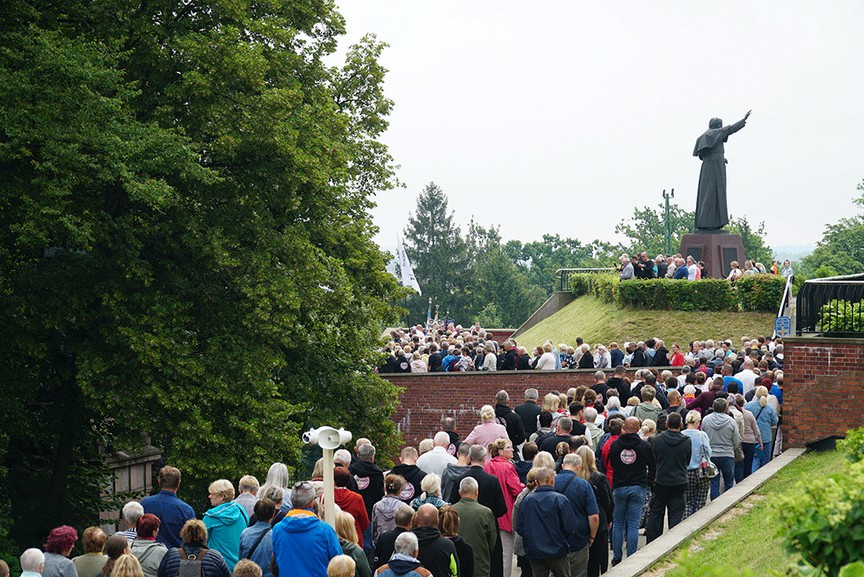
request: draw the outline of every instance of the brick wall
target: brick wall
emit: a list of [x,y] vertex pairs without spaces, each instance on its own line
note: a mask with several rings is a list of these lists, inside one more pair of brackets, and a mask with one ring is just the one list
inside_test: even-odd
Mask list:
[[[431,438],[440,428],[441,419],[446,415],[456,418],[456,431],[463,439],[479,422],[479,409],[486,404],[494,405],[495,394],[502,389],[510,394],[512,407],[524,401],[524,391],[531,387],[537,388],[541,397],[553,390],[564,392],[571,387],[594,385],[593,370],[578,370],[546,371],[506,371],[484,372],[404,374],[385,374],[380,376],[405,389],[400,396],[400,403],[392,417],[403,434],[405,443],[415,445],[425,438]],[[634,370],[627,373],[632,380]],[[611,378],[612,371],[607,371],[607,378]]]
[[831,435],[843,435],[847,430],[864,425],[864,344],[864,340],[795,337],[785,339],[783,430],[784,434],[784,448],[805,446],[807,442]]
[[487,337],[491,334],[491,340],[497,341],[499,343],[503,343],[503,341],[510,337],[516,330],[512,328],[500,328],[498,329],[485,329],[487,333]]

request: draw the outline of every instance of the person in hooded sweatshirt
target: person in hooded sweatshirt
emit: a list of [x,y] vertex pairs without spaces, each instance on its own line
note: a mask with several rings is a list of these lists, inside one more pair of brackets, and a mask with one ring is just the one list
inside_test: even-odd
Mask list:
[[681,414],[676,412],[668,415],[666,424],[668,429],[654,437],[653,448],[656,461],[656,472],[646,529],[646,541],[650,542],[662,535],[665,514],[668,507],[668,525],[670,529],[680,523],[684,515],[685,501],[684,497],[687,486],[687,472],[691,457],[692,442],[689,437],[681,433],[682,423]]
[[404,478],[407,482],[399,496],[403,502],[410,504],[413,499],[422,493],[422,481],[426,474],[423,470],[418,467],[416,463],[419,456],[417,449],[412,446],[405,446],[400,453],[400,464],[393,467],[389,472],[394,475],[398,475]]
[[404,488],[407,483],[403,476],[397,475],[391,473],[386,476],[384,480],[385,495],[379,502],[374,505],[371,520],[373,541],[377,539],[383,533],[392,530],[396,527],[394,516],[396,511],[403,502],[400,497]]
[[377,570],[376,575],[380,577],[432,577],[432,573],[422,566],[421,562],[417,558],[419,552],[418,545],[418,538],[414,533],[406,532],[399,535],[396,539],[394,547],[394,553],[388,562]]
[[[725,492],[734,485],[734,446],[740,442],[740,433],[734,418],[726,413],[728,407],[726,399],[718,398],[713,401],[713,412],[702,419],[702,430],[708,436],[711,452],[711,460],[722,474]],[[710,493],[712,502],[721,494],[720,487],[720,474],[711,479],[711,486]]]
[[208,490],[210,502],[213,507],[205,513],[203,520],[208,532],[208,547],[221,553],[231,572],[239,559],[239,552],[240,538],[243,531],[248,525],[249,519],[244,507],[233,500],[235,496],[235,491],[232,483],[226,479],[220,479],[211,483]]
[[272,528],[273,554],[279,574],[286,577],[320,577],[327,574],[327,566],[332,558],[343,553],[335,530],[329,525],[318,518],[312,507],[316,498],[315,487],[309,481],[295,484],[292,490],[291,499],[293,507],[280,522]]
[[654,479],[656,462],[651,445],[639,437],[640,421],[635,417],[628,417],[624,422],[621,435],[611,443],[608,455],[608,461],[613,470],[613,499],[614,505],[613,536],[613,553],[612,566],[620,563],[623,557],[623,546],[626,535],[628,557],[632,556],[638,548],[638,536],[639,524],[649,484]]
[[417,559],[436,577],[459,577],[459,570],[458,555],[454,542],[442,536],[438,526],[438,510],[431,504],[421,505],[415,515],[414,520],[415,527],[412,531],[418,540],[419,551],[416,555]]

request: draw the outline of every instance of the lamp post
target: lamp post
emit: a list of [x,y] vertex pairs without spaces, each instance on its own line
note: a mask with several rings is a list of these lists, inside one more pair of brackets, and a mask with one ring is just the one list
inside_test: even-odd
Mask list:
[[304,443],[320,446],[323,450],[324,498],[324,521],[335,528],[334,488],[334,449],[351,441],[352,435],[349,431],[342,429],[337,430],[332,427],[325,426],[315,429],[311,429],[301,435]]
[[667,194],[665,188],[662,193],[665,203],[664,235],[664,251],[665,255],[669,255],[671,250],[671,235],[670,208],[669,199],[674,197],[674,187],[669,194]]

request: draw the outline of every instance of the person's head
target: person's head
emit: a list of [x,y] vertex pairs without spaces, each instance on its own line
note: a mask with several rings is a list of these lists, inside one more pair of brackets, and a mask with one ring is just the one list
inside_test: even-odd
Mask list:
[[349,471],[346,467],[340,466],[334,467],[334,483],[335,487],[342,488],[348,487],[350,483],[351,475]]
[[374,446],[370,444],[366,444],[361,446],[357,450],[357,456],[360,461],[370,462],[374,461],[376,450]]
[[589,481],[591,474],[597,471],[595,454],[591,448],[585,445],[577,449],[576,454],[581,458],[581,463],[577,471],[577,475]]
[[[407,531],[398,535],[394,544],[394,553],[411,557],[415,557],[418,553],[418,540],[416,535],[412,531]],[[427,507],[432,507],[434,510],[434,506],[430,505],[425,505],[420,508]],[[437,521],[437,511],[435,517]]]
[[761,386],[756,387],[754,396],[758,401],[761,407],[763,407],[767,405],[768,390],[765,386]]
[[206,527],[202,521],[197,519],[189,519],[183,526],[180,532],[180,536],[183,544],[192,544],[206,546],[208,538],[208,535]]
[[139,518],[144,514],[143,506],[137,501],[130,501],[123,506],[122,513],[122,517],[127,523],[129,527],[135,527]]
[[97,526],[92,526],[85,529],[81,537],[84,553],[101,553],[107,540],[107,536],[101,528]]
[[336,513],[335,524],[335,529],[337,536],[350,542],[357,544],[358,542],[358,537],[354,518],[351,514],[341,510],[340,512]]
[[158,476],[158,481],[159,485],[162,490],[176,491],[179,487],[181,480],[181,474],[180,470],[172,466],[165,466],[160,469]]
[[433,438],[433,446],[445,448],[449,447],[450,441],[449,435],[444,431],[438,431]]
[[466,465],[470,463],[470,453],[471,445],[463,442],[459,446],[456,453],[457,461],[462,466]]
[[536,482],[538,486],[553,486],[554,484],[555,472],[554,468],[542,467],[537,469],[536,478]]
[[539,396],[538,390],[532,387],[525,390],[524,395],[526,401],[532,401],[536,402]]
[[538,452],[538,447],[536,443],[530,441],[523,444],[521,449],[523,461],[532,461]]
[[257,478],[251,475],[247,475],[242,477],[239,481],[238,485],[238,489],[239,493],[246,493],[250,494],[255,495],[260,487],[259,480],[258,482]]
[[506,390],[501,390],[496,394],[495,399],[496,403],[506,405],[509,401],[509,395]]
[[454,432],[456,423],[454,417],[444,417],[441,422],[441,425],[444,432]]
[[641,397],[644,402],[652,402],[656,395],[656,389],[652,386],[646,385],[641,388]]
[[558,429],[560,434],[569,434],[572,430],[572,420],[568,417],[561,417],[556,421],[556,426]]
[[414,518],[414,523],[415,527],[437,527],[438,523],[438,510],[433,504],[424,504],[419,507]]
[[570,453],[565,455],[562,461],[562,468],[573,472],[577,474],[582,464],[582,458],[576,453]]
[[667,417],[666,422],[666,426],[668,430],[676,431],[680,431],[682,424],[682,418],[679,412],[671,412]]
[[276,503],[270,499],[262,498],[256,502],[253,508],[254,515],[258,521],[270,522],[276,513],[277,507]]
[[485,405],[481,407],[480,413],[481,421],[484,423],[489,422],[493,422],[496,417],[494,409],[491,405]]
[[109,561],[117,559],[129,550],[129,544],[127,539],[124,535],[116,534],[107,539],[104,548],[104,554],[108,557]]
[[584,417],[586,423],[594,423],[598,415],[597,410],[592,406],[588,406],[590,407],[585,408],[583,413]]
[[43,552],[37,548],[31,548],[24,551],[20,557],[19,561],[21,566],[22,571],[41,573],[43,572],[44,558]]
[[[327,567],[327,573],[328,577],[354,577],[356,569],[356,564],[352,557],[344,554],[337,555],[330,560]],[[235,573],[234,577],[239,577]]]
[[621,411],[621,406],[620,399],[616,396],[610,396],[606,404],[608,410],[616,410]]
[[548,393],[550,394],[545,395],[543,401],[541,409],[550,413],[554,413],[558,410],[560,399],[558,395],[553,393]]
[[556,468],[556,464],[555,459],[552,454],[546,451],[539,451],[533,460],[532,464],[533,468],[540,468],[544,467],[554,469]]
[[117,559],[111,573],[111,577],[144,577],[144,574],[138,558],[133,555],[123,555]]
[[394,521],[397,526],[405,529],[409,529],[413,521],[415,513],[414,509],[410,506],[404,503],[398,507],[394,513]]
[[641,427],[641,423],[639,419],[635,417],[627,417],[624,422],[622,429],[622,434],[631,434],[638,433]]
[[651,437],[655,435],[657,431],[657,424],[654,420],[646,418],[641,424],[640,433],[643,438],[647,438]]
[[298,509],[307,509],[312,508],[312,505],[316,498],[316,494],[314,486],[308,481],[295,483],[291,491],[291,503],[293,508]]
[[411,465],[415,464],[418,457],[418,453],[417,449],[412,446],[406,446],[401,450],[400,455],[400,460],[402,464]]
[[274,502],[277,508],[279,508],[283,502],[285,493],[283,489],[275,486],[271,486],[264,489],[259,496],[262,499],[268,499]]
[[694,410],[690,410],[687,414],[685,420],[686,423],[689,428],[698,428],[701,421],[701,415],[698,411]]
[[233,572],[232,573],[232,577],[262,577],[262,569],[254,562],[248,559],[242,559],[236,564]]
[[550,428],[553,420],[553,414],[548,411],[542,411],[538,416],[538,420],[541,428]]
[[479,491],[479,486],[477,481],[472,477],[467,476],[461,480],[459,486],[459,494],[461,498],[477,499]]
[[440,496],[441,484],[441,479],[439,475],[435,474],[428,474],[421,480],[421,489],[426,496]]
[[727,400],[722,398],[718,398],[714,400],[712,407],[715,413],[726,413],[728,405]]
[[46,553],[52,553],[64,555],[68,555],[71,551],[75,543],[78,539],[77,531],[71,526],[64,525],[51,530],[47,538],[44,548]]
[[136,526],[137,537],[141,539],[148,539],[155,538],[157,535],[162,521],[154,514],[144,514],[139,519]]
[[492,458],[501,457],[509,460],[513,458],[514,450],[512,442],[508,439],[498,439],[488,445],[487,449],[489,454]]
[[334,452],[334,463],[337,465],[341,465],[345,467],[349,467],[351,463],[351,453],[346,449],[340,449]]
[[226,479],[218,479],[210,484],[208,489],[209,493],[209,500],[214,507],[220,504],[228,502],[234,499],[235,491],[232,483]]
[[400,494],[406,483],[405,478],[400,475],[388,474],[384,480],[385,491],[387,495],[396,496]]
[[0,559],[0,577],[9,577],[10,573],[10,570],[8,565],[5,560]]
[[680,406],[681,402],[681,395],[677,389],[670,389],[667,393],[667,398],[669,405],[674,407],[676,406]]
[[486,457],[488,453],[487,449],[481,445],[471,445],[470,448],[469,457],[471,465],[484,465]]

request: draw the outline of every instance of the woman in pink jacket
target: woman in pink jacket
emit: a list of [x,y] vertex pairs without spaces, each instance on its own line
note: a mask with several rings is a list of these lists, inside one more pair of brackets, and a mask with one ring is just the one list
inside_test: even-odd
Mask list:
[[488,449],[489,454],[492,458],[484,467],[484,471],[496,477],[501,487],[507,507],[507,513],[498,519],[499,531],[503,552],[504,576],[511,575],[514,550],[514,537],[512,518],[513,506],[516,498],[524,488],[512,461],[514,453],[513,443],[506,437],[489,444]]
[[[496,422],[496,417],[494,408],[490,405],[483,405],[480,410],[481,424],[477,425],[465,439],[464,442],[473,445],[481,445],[485,447],[499,439],[508,439],[508,435],[505,426]],[[488,463],[490,456],[487,455],[486,462]]]

